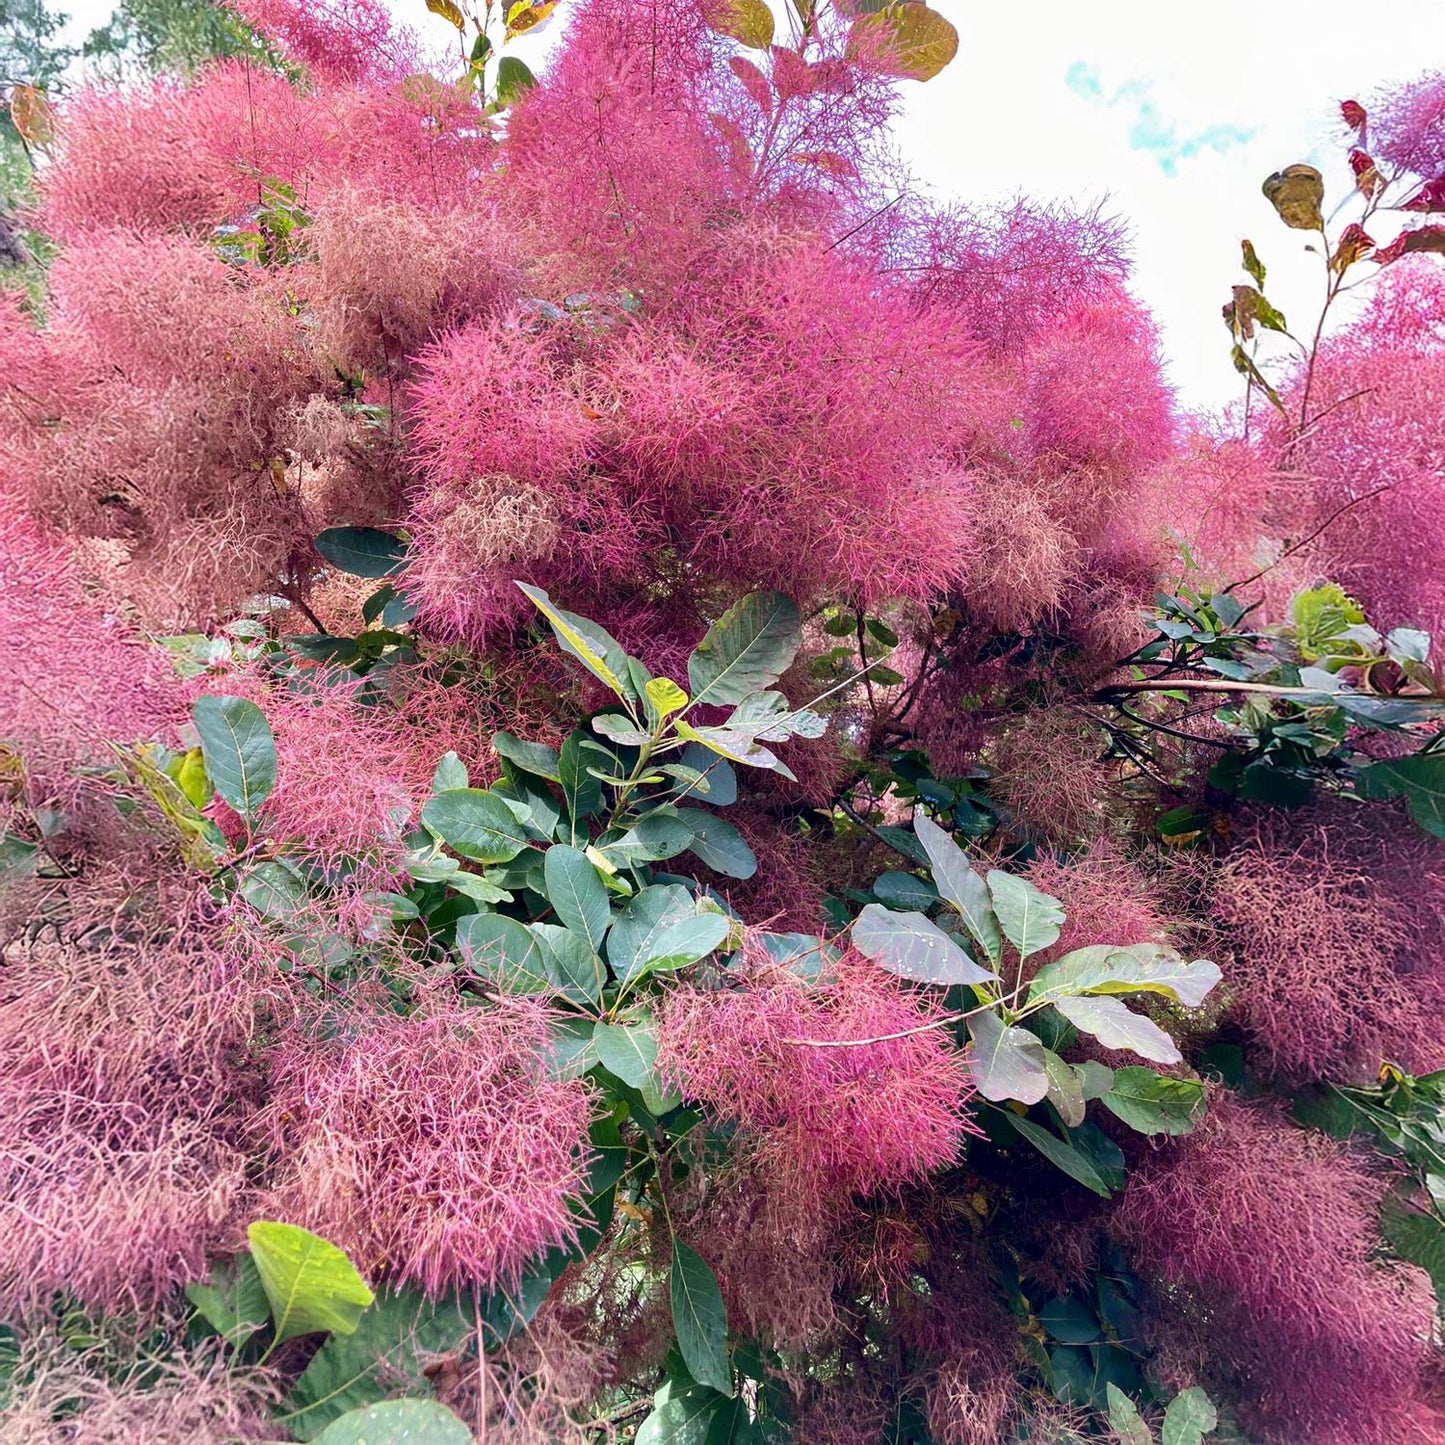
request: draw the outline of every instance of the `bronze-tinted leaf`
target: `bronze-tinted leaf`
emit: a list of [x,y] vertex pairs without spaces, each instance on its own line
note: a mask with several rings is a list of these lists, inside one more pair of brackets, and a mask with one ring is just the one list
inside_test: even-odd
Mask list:
[[703,0],[703,18],[710,28],[753,49],[766,50],[772,43],[774,32],[773,14],[763,0]]
[[1439,176],[1428,181],[1417,191],[1399,206],[1393,209],[1422,212],[1445,211],[1445,176]]
[[26,143],[45,147],[54,137],[54,110],[45,91],[41,87],[25,84],[17,84],[11,88],[9,100],[10,117],[16,131]]
[[1338,274],[1342,273],[1375,247],[1373,240],[1358,223],[1350,223],[1342,234],[1330,261],[1331,269]]
[[734,56],[729,59],[729,65],[751,99],[768,119],[772,116],[773,94],[767,78],[754,62],[742,56]]
[[1296,229],[1317,230],[1323,227],[1322,205],[1324,196],[1323,178],[1320,171],[1310,165],[1298,163],[1286,167],[1267,178],[1262,187],[1263,192],[1287,226]]
[[780,46],[772,46],[772,73],[773,85],[780,100],[785,102],[793,98],[810,94],[814,87],[814,79],[808,64],[796,51]]
[[1357,100],[1350,99],[1341,102],[1341,115],[1345,125],[1354,130],[1359,131],[1365,126],[1367,118],[1366,111]]
[[867,64],[887,75],[925,81],[939,74],[956,55],[959,43],[958,32],[946,18],[921,3],[893,3],[875,12],[858,15],[850,28],[846,49],[847,58]]

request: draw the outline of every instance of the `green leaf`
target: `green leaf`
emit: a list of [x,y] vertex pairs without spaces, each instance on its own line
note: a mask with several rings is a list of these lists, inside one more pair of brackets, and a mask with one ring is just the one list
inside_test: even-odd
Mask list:
[[702,12],[705,23],[712,29],[752,49],[767,50],[773,41],[774,21],[772,14],[764,0],[703,0]]
[[695,900],[689,891],[679,884],[645,886],[623,909],[614,923],[607,942],[608,959],[620,982],[627,982],[640,973],[645,962],[656,954],[657,941],[674,925],[696,915]]
[[513,56],[503,56],[499,62],[496,79],[496,100],[502,107],[509,107],[513,105],[536,84],[535,76],[525,63]]
[[[292,1387],[283,1423],[299,1440],[310,1440],[344,1413],[386,1398],[401,1386],[411,1395],[429,1394],[432,1386],[424,1370],[432,1358],[450,1353],[476,1337],[477,1321],[472,1298],[448,1297],[434,1303],[414,1289],[400,1292],[383,1289],[352,1335],[330,1335]],[[550,1288],[553,1276],[544,1268],[534,1267],[523,1274],[520,1284],[508,1293],[481,1297],[481,1321],[486,1349],[498,1348],[537,1313]]]
[[393,534],[371,528],[338,527],[322,531],[315,540],[316,549],[324,559],[340,570],[359,577],[377,579],[393,576],[406,566],[406,543]]
[[435,1401],[415,1399],[385,1401],[363,1407],[340,1417],[315,1438],[319,1445],[471,1445],[473,1438],[469,1429],[453,1412]]
[[645,1015],[634,1023],[624,1025],[600,1023],[594,1028],[593,1039],[601,1064],[623,1082],[641,1090],[656,1070],[657,1043],[655,1026],[650,1016]]
[[672,923],[651,941],[649,954],[637,963],[634,976],[654,972],[671,971],[700,962],[725,942],[731,931],[731,920],[723,914],[710,911]]
[[244,869],[238,887],[239,895],[266,918],[285,919],[293,917],[306,900],[307,892],[304,882],[291,867],[279,860],[268,860]]
[[580,730],[570,735],[564,742],[559,758],[559,780],[574,834],[579,820],[600,813],[602,806],[601,783],[587,771],[592,760],[600,756],[612,756],[588,739]]
[[958,911],[968,930],[996,965],[1001,957],[1001,935],[988,884],[970,865],[967,856],[946,831],[934,823],[920,808],[914,812],[914,831],[927,853],[939,892]]
[[1265,284],[1266,270],[1259,258],[1251,241],[1245,239],[1241,243],[1243,269],[1249,274],[1258,287],[1263,288]]
[[944,16],[921,3],[893,3],[872,12],[858,15],[850,28],[845,53],[848,59],[869,63],[883,74],[893,77],[926,81],[936,76],[952,61],[958,51],[959,37],[955,28]]
[[756,1423],[750,1417],[746,1400],[741,1396],[736,1396],[718,1407],[711,1419],[704,1445],[763,1445],[763,1438]]
[[690,743],[681,754],[681,765],[701,775],[704,782],[692,790],[692,795],[715,807],[729,806],[737,801],[738,792],[736,772],[727,761],[696,743]]
[[581,850],[559,843],[547,850],[544,862],[544,876],[548,899],[562,924],[586,938],[595,952],[599,952],[611,921],[608,892],[597,870]]
[[723,726],[695,727],[680,719],[673,726],[679,737],[697,744],[730,761],[775,772],[796,782],[795,775],[771,750],[759,744],[751,734],[732,730]]
[[1088,1189],[1104,1198],[1111,1197],[1112,1190],[1091,1158],[1069,1141],[1059,1139],[1056,1135],[1029,1120],[1004,1112],[1009,1124],[1057,1167]]
[[627,654],[605,630],[589,620],[556,607],[546,592],[518,581],[516,586],[547,618],[562,649],[577,659],[621,699],[629,703],[633,696],[627,666]]
[[790,666],[803,640],[798,609],[789,597],[773,592],[759,592],[746,595],[714,623],[688,661],[688,673],[694,703],[737,704],[748,695],[769,688]]
[[732,1372],[727,1350],[727,1319],[720,1289],[712,1270],[698,1253],[683,1241],[673,1237],[670,1283],[671,1310],[680,1351],[690,1374],[698,1383],[710,1386],[728,1397],[733,1393]]
[[432,794],[465,789],[469,786],[469,777],[465,766],[454,751],[448,751],[439,761],[434,772],[430,790]]
[[649,734],[635,725],[630,718],[618,713],[607,713],[596,716],[591,719],[590,725],[595,732],[622,746],[640,747],[648,741]]
[[680,808],[678,814],[688,825],[694,835],[688,849],[719,874],[738,879],[751,878],[757,869],[757,860],[751,849],[736,828],[722,819],[700,809]]
[[505,731],[493,733],[492,742],[493,749],[503,758],[525,773],[556,783],[561,783],[560,762],[558,751],[541,744],[520,739]]
[[510,993],[531,993],[544,991],[552,987],[542,946],[537,937],[523,924],[512,918],[496,913],[473,913],[458,920],[456,931],[456,945],[473,970],[483,976],[495,979]]
[[601,850],[612,862],[626,866],[669,859],[686,850],[692,842],[693,834],[688,824],[674,813],[656,812],[642,819],[619,838],[605,844]]
[[244,818],[252,818],[277,784],[277,756],[272,730],[260,708],[247,699],[209,694],[198,698],[191,711],[199,735],[207,772],[219,796]]
[[987,886],[1000,927],[1023,959],[1050,946],[1057,940],[1065,916],[1061,903],[1022,878],[997,870],[990,870],[987,876]]
[[1106,1383],[1106,1396],[1110,1426],[1121,1445],[1155,1445],[1152,1432],[1144,1421],[1133,1401],[1111,1381]]
[[1132,1128],[1144,1134],[1184,1135],[1192,1132],[1202,1118],[1206,1108],[1206,1095],[1203,1085],[1195,1081],[1168,1077],[1143,1067],[1130,1066],[1114,1071],[1112,1087],[1100,1097],[1104,1106]]
[[268,1298],[255,1263],[249,1252],[243,1252],[228,1265],[218,1263],[212,1266],[208,1284],[191,1283],[186,1286],[186,1295],[203,1319],[233,1348],[240,1346],[266,1324],[269,1314]]
[[712,1388],[687,1381],[669,1379],[654,1395],[654,1408],[638,1429],[634,1445],[705,1445],[712,1418],[725,1401],[725,1397]]
[[1066,1127],[1075,1127],[1084,1121],[1086,1106],[1081,1079],[1074,1069],[1057,1054],[1046,1048],[1043,1053],[1048,1082],[1047,1098],[1057,1110]]
[[1182,1057],[1173,1039],[1149,1018],[1131,1011],[1120,999],[1109,996],[1076,996],[1056,1000],[1054,1008],[1080,1031],[1091,1035],[1107,1048],[1128,1049],[1151,1061],[1164,1064],[1178,1064]]
[[1380,1228],[1383,1238],[1397,1256],[1426,1270],[1433,1283],[1438,1303],[1445,1303],[1445,1229],[1436,1217],[1408,1208],[1396,1195],[1387,1195],[1380,1217]]
[[1097,944],[1073,951],[1038,971],[1029,989],[1029,1001],[1071,993],[1116,994],[1154,991],[1188,1007],[1198,1007],[1222,976],[1218,966],[1206,959],[1186,961],[1174,950],[1158,944],[1147,943],[1121,948]]
[[1037,1318],[1049,1338],[1063,1344],[1086,1345],[1099,1341],[1102,1337],[1100,1326],[1095,1313],[1080,1301],[1067,1297],[1057,1296],[1039,1310]]
[[1426,832],[1436,837],[1445,838],[1445,751],[1377,762],[1361,769],[1357,776],[1357,790],[1366,799],[1381,800],[1404,796],[1412,820]]
[[568,928],[544,923],[532,923],[527,926],[541,946],[544,969],[549,982],[561,993],[577,1002],[595,1006],[600,1002],[606,979],[605,967],[585,936]]
[[852,928],[853,943],[859,951],[900,977],[942,986],[997,982],[997,976],[976,964],[956,941],[919,912],[896,912],[871,902],[862,909]]
[[251,1224],[247,1232],[253,1258],[271,1308],[277,1343],[303,1334],[319,1332],[350,1334],[356,1329],[363,1309],[373,1302],[373,1294],[343,1251],[302,1227],[277,1222],[258,1221]]
[[875,879],[872,888],[873,896],[884,904],[897,909],[924,911],[939,901],[939,895],[931,883],[912,874],[889,870]]
[[1167,1407],[1161,1431],[1162,1445],[1200,1445],[1204,1435],[1214,1430],[1218,1423],[1217,1411],[1206,1393],[1200,1387],[1191,1387],[1178,1393]]
[[487,864],[511,861],[529,845],[526,831],[504,799],[490,791],[467,787],[435,794],[423,807],[420,820],[454,852],[465,858]]
[[990,1010],[972,1016],[968,1022],[973,1045],[967,1062],[980,1096],[994,1102],[1014,1100],[1027,1104],[1036,1104],[1046,1097],[1050,1083],[1043,1044],[1034,1034],[1020,1027],[1006,1025],[996,1011]]
[[1081,1091],[1086,1102],[1100,1098],[1112,1088],[1115,1071],[1094,1060],[1087,1060],[1075,1067],[1081,1083]]

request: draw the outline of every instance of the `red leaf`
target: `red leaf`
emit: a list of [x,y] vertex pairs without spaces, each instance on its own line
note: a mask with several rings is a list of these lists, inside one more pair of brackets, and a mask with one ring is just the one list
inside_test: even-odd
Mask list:
[[772,92],[767,79],[758,66],[745,57],[734,56],[729,59],[729,65],[743,86],[749,96],[762,112],[765,117],[771,117],[772,109]]
[[1412,196],[1394,209],[1422,212],[1445,210],[1445,176],[1440,176],[1428,181]]
[[814,86],[814,79],[806,61],[794,51],[775,45],[772,49],[773,63],[773,83],[780,100],[785,102],[795,97],[810,94]]
[[1383,266],[1398,260],[1406,254],[1418,252],[1445,252],[1445,226],[1425,226],[1403,232],[1390,244],[1377,250],[1372,259]]
[[1340,107],[1343,120],[1348,127],[1357,131],[1362,130],[1366,123],[1367,117],[1366,112],[1357,100],[1350,99],[1342,102]]
[[1366,196],[1373,196],[1383,185],[1382,178],[1371,156],[1361,149],[1356,148],[1349,151],[1348,159],[1356,180],[1357,189]]

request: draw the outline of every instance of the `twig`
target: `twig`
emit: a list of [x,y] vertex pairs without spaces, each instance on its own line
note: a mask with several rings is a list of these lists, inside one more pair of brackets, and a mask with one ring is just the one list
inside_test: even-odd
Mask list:
[[1360,497],[1352,499],[1338,508],[1307,536],[1284,550],[1276,560],[1245,579],[1231,583],[1223,589],[1224,594],[1230,593],[1237,588],[1245,587],[1258,580],[1318,537],[1343,514],[1352,508],[1393,489],[1395,484],[1386,484]]

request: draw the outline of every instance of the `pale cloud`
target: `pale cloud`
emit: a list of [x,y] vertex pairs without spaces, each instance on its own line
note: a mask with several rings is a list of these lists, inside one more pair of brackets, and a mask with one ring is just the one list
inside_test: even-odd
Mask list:
[[1182,133],[1179,123],[1166,117],[1154,96],[1152,83],[1129,79],[1111,90],[1105,89],[1099,68],[1078,60],[1069,67],[1064,77],[1067,88],[1080,98],[1123,112],[1130,118],[1127,133],[1132,148],[1152,156],[1165,176],[1178,176],[1180,163],[1195,157],[1207,150],[1221,155],[1254,139],[1259,127],[1245,128],[1223,122]]

